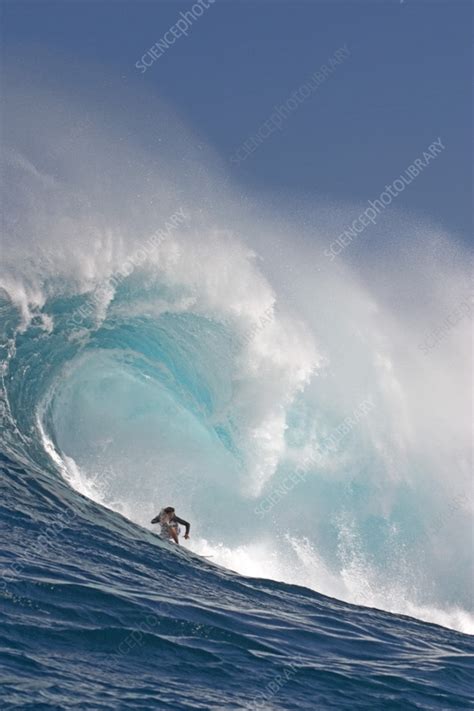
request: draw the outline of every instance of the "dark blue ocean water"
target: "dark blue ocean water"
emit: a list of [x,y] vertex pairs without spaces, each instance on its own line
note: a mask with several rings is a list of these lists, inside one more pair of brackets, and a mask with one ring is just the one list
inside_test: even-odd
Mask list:
[[230,709],[388,709],[472,709],[473,639],[463,633],[380,611],[346,604],[301,587],[239,576],[193,554],[168,546],[148,531],[80,496],[64,483],[26,469],[5,457],[1,461],[2,582],[1,587],[1,709]]

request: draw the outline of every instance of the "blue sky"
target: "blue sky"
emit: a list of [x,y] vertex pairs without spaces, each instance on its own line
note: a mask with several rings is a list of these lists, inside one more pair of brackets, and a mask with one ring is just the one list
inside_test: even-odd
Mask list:
[[[3,29],[4,51],[11,59],[21,59],[23,48],[39,44],[61,61],[63,77],[74,84],[74,68],[82,62],[96,62],[127,85],[137,83],[170,101],[197,133],[227,162],[232,179],[248,192],[262,191],[363,201],[377,197],[439,135],[447,148],[398,199],[397,206],[427,215],[466,241],[472,239],[471,197],[472,193],[472,96],[471,3],[460,0],[419,0],[339,1],[217,0],[192,26],[187,37],[181,37],[142,75],[134,64],[175,23],[179,15],[192,7],[193,1],[89,2],[7,2],[3,4]],[[238,167],[230,163],[230,156],[271,114],[275,104],[281,104],[342,45],[348,46],[351,56],[285,121],[283,129],[270,137]]]

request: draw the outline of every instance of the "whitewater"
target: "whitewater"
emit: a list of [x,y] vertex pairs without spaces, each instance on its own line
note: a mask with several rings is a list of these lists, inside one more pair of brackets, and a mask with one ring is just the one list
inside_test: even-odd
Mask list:
[[[38,695],[45,708],[72,708],[74,693],[59,659],[73,646],[79,675],[91,675],[81,707],[110,708],[114,705],[94,664],[103,664],[116,694],[120,685],[124,708],[151,708],[151,660],[157,659],[167,680],[153,708],[302,708],[308,686],[322,708],[371,708],[369,697],[379,685],[386,703],[415,683],[400,708],[468,708],[468,662],[474,625],[472,590],[472,451],[470,373],[472,294],[469,253],[455,237],[423,216],[406,214],[395,205],[335,261],[324,256],[335,235],[361,211],[361,206],[310,196],[248,195],[231,182],[221,161],[165,105],[139,95],[61,96],[51,79],[28,85],[13,72],[5,78],[9,100],[4,119],[2,261],[0,266],[2,514],[6,545],[3,554],[2,610],[13,669],[22,664],[52,680]],[[187,552],[171,549],[153,536],[149,520],[168,504],[193,525]],[[387,654],[364,693],[348,661],[358,653],[360,664]],[[403,668],[411,654],[422,676],[437,673],[439,688],[426,706],[422,681]],[[176,643],[194,681],[194,692],[177,690]],[[253,702],[232,686],[232,663],[247,669]],[[31,631],[41,629],[53,657],[49,666],[32,647]],[[26,708],[25,687],[7,685],[11,707]],[[202,668],[219,669],[229,683],[216,690]],[[334,669],[325,671],[311,660],[316,638],[321,659],[334,659]],[[442,319],[464,303],[456,326],[441,332]],[[142,674],[140,690],[124,677],[135,664]],[[400,687],[390,677],[389,658],[400,669]],[[26,95],[36,108],[34,117],[23,110]],[[260,673],[279,689],[257,686]],[[147,109],[137,114],[125,108],[139,103]],[[443,657],[453,660],[446,672],[440,670]],[[87,662],[87,648],[99,656]]]

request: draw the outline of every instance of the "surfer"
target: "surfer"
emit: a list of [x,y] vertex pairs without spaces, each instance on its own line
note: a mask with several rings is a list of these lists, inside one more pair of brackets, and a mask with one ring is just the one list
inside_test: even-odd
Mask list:
[[190,524],[186,521],[176,516],[174,507],[169,506],[160,510],[160,513],[150,522],[153,524],[159,523],[161,527],[160,537],[167,539],[172,540],[179,545],[179,538],[180,531],[179,524],[185,527],[185,533],[184,538],[189,539]]

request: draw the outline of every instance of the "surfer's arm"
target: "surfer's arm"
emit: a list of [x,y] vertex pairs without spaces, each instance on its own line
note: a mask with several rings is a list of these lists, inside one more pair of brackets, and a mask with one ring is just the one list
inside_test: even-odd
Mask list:
[[154,524],[159,522],[160,514],[159,514],[153,518],[151,522],[151,524]]
[[176,516],[174,516],[174,521],[175,521],[179,524],[185,527],[185,537],[188,537],[189,535],[190,528],[190,524],[186,521]]

